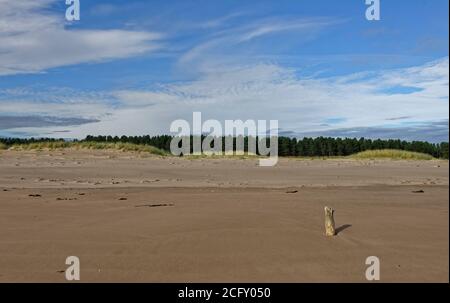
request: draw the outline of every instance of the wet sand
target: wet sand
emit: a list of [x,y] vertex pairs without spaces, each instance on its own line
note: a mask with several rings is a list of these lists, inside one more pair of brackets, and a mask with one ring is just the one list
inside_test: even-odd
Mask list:
[[[81,282],[365,282],[366,257],[374,255],[381,260],[381,282],[449,282],[449,232],[448,161],[311,160],[283,159],[273,168],[259,167],[256,160],[204,159],[145,157],[130,153],[102,151],[49,151],[34,152],[0,151],[0,282],[64,282],[65,258],[72,255],[79,256],[81,263]],[[331,239],[324,236],[323,208],[326,204],[336,209],[335,218],[339,233]]]

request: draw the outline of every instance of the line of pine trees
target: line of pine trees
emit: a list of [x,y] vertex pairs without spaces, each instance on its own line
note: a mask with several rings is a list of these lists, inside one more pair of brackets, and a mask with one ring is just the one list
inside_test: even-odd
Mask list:
[[[346,156],[367,150],[388,149],[394,149],[418,152],[429,154],[437,158],[443,158],[448,159],[448,142],[436,144],[420,141],[406,141],[389,139],[385,140],[378,139],[374,140],[362,138],[358,139],[352,138],[337,138],[327,137],[307,138],[299,139],[287,137],[278,137],[278,150],[279,156],[306,156],[311,157],[324,156]],[[98,142],[125,142],[137,144],[147,144],[170,152],[170,143],[173,137],[168,135],[156,136],[146,136],[124,136],[120,137],[104,136],[88,136],[83,140]],[[248,137],[244,137],[244,149],[248,151]],[[225,148],[225,137],[222,137],[223,149]],[[233,138],[235,148],[237,138]],[[191,152],[192,150],[192,144],[193,138],[191,135]]]
[[[334,138],[328,137],[306,138],[300,139],[285,137],[278,137],[278,150],[279,156],[305,156],[310,157],[345,156],[368,150],[387,149],[394,149],[417,152],[428,154],[438,158],[449,159],[449,143],[445,142],[437,144],[420,141],[384,140],[379,139],[375,140],[362,138],[358,139],[352,138]],[[170,143],[173,137],[168,135],[152,136],[147,135],[145,136],[88,136],[82,141],[97,142],[129,143],[151,145],[166,151],[170,151]],[[0,138],[0,142],[6,145],[21,144],[48,141],[58,141],[58,139],[38,139],[32,138],[28,139],[8,138]],[[247,151],[249,137],[244,137],[244,149]],[[225,137],[222,137],[223,147],[224,148]],[[233,138],[234,144],[236,148],[236,138]],[[191,135],[191,143],[193,137]]]

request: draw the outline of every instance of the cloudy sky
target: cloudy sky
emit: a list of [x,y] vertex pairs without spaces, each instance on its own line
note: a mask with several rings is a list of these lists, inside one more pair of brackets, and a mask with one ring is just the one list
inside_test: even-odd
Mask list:
[[281,134],[292,136],[326,136],[396,138],[411,140],[448,141],[449,93],[448,0],[381,0],[381,20],[369,22],[365,18],[365,0],[335,1],[331,0],[231,1],[190,0],[170,1],[120,0],[81,0],[81,21],[65,21],[66,0],[0,0],[0,136],[28,137],[33,136],[81,138],[89,134],[135,135],[168,133],[171,121],[178,119],[192,120],[192,111],[201,111],[204,119],[232,120],[241,119],[278,119]]

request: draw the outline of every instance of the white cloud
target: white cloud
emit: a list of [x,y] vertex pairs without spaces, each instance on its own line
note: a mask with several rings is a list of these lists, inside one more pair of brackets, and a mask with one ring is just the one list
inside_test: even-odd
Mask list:
[[0,76],[22,73],[35,73],[44,71],[50,68],[88,62],[95,62],[138,55],[158,49],[160,45],[158,41],[162,38],[162,34],[140,31],[112,30],[72,30],[65,28],[64,11],[59,14],[49,12],[48,8],[57,1],[53,0],[16,0],[12,1],[6,0],[0,0]]
[[46,89],[47,90],[39,89],[24,88],[20,89],[10,89],[0,90],[0,115],[17,115],[48,116],[63,118],[68,118],[101,119],[108,116],[111,111],[113,111],[116,105],[116,101],[109,93],[95,92],[87,92],[76,90],[60,88]]
[[[89,134],[133,135],[167,133],[171,122],[176,119],[192,119],[192,111],[202,111],[204,119],[279,119],[281,129],[298,133],[330,133],[337,129],[373,128],[392,125],[396,130],[410,123],[445,121],[448,117],[449,57],[420,66],[394,70],[360,73],[328,78],[299,77],[300,71],[269,63],[258,63],[258,57],[250,61],[252,52],[247,53],[245,66],[239,58],[240,52],[259,38],[272,34],[293,31],[300,34],[297,40],[308,39],[325,27],[335,24],[337,20],[315,19],[286,19],[273,18],[254,21],[237,27],[224,25],[233,18],[238,18],[241,14],[231,14],[199,26],[215,30],[179,58],[179,65],[185,71],[199,72],[195,81],[162,85],[157,89],[125,90],[101,92],[86,92],[67,89],[12,89],[0,90],[0,113],[13,122],[13,116],[46,117],[46,127],[2,128],[12,132],[22,132],[45,135],[63,131],[66,137],[83,137]],[[13,74],[42,72],[50,68],[88,62],[94,62],[137,55],[157,49],[161,38],[160,34],[145,31],[66,29],[64,22],[64,13],[56,14],[47,10],[57,0],[0,0],[0,76]],[[69,121],[79,121],[81,125],[71,126],[64,123],[47,126],[56,117]],[[417,89],[409,93],[390,93],[389,88],[408,87]],[[111,14],[112,7],[99,7],[100,13]],[[82,125],[83,119],[97,122]],[[227,57],[228,51],[233,56]]]
[[205,57],[214,55],[219,56],[224,54],[230,48],[235,48],[240,45],[251,42],[251,41],[264,36],[277,33],[288,32],[294,31],[299,34],[295,42],[306,40],[315,35],[320,30],[341,21],[322,18],[299,18],[295,19],[283,18],[266,18],[235,27],[228,28],[224,30],[215,32],[212,36],[206,38],[204,41],[193,47],[182,56],[179,60],[181,64],[193,63],[194,61],[199,60],[204,63]]
[[298,31],[313,30],[321,28],[328,26],[333,23],[329,21],[310,19],[305,20],[283,21],[276,21],[264,22],[260,24],[255,24],[240,36],[239,42],[243,42],[251,40],[262,36],[279,32],[288,31]]
[[[211,71],[195,81],[164,86],[157,90],[134,90],[105,93],[104,101],[58,104],[46,104],[45,111],[57,113],[61,109],[69,116],[102,120],[97,123],[72,127],[66,136],[83,137],[88,134],[133,135],[167,133],[171,122],[176,119],[192,120],[192,111],[202,111],[204,119],[217,119],[222,121],[228,119],[279,119],[281,129],[299,132],[328,132],[334,129],[344,129],[381,126],[406,127],[407,123],[422,123],[448,120],[448,74],[449,59],[446,58],[420,66],[401,69],[328,78],[306,79],[299,78],[293,70],[270,64],[224,68],[219,70]],[[390,94],[382,91],[391,86],[413,86],[422,90],[406,94]],[[40,108],[37,104],[34,108],[25,103],[21,108],[26,113]],[[60,127],[42,128],[45,133],[63,129]],[[19,107],[18,103],[11,104],[11,110]],[[331,120],[335,120],[334,124],[326,123]],[[396,121],[394,117],[403,117]],[[84,99],[89,100],[88,93]],[[99,113],[97,117],[91,113]]]
[[198,27],[205,29],[210,29],[222,26],[228,22],[229,21],[235,18],[241,17],[247,14],[248,13],[240,12],[235,12],[215,19],[209,20],[198,25]]

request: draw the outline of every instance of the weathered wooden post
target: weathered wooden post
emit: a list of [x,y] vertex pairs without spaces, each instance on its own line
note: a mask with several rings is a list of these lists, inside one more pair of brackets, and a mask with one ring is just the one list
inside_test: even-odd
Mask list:
[[330,208],[332,207],[325,206],[324,208],[325,214],[325,235],[328,236],[334,236],[336,235],[334,217],[334,209]]

